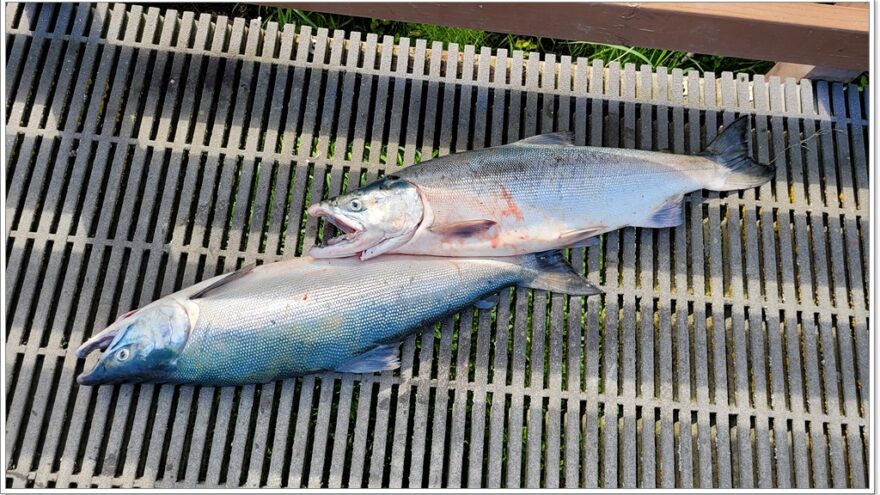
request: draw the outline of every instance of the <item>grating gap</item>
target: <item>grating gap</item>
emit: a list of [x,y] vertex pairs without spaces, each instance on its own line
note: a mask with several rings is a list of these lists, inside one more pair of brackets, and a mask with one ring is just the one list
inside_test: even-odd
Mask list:
[[[40,463],[51,417],[48,411],[43,414],[43,418],[34,451],[35,455],[27,471],[33,471]],[[52,404],[57,394],[63,370],[63,358],[59,357],[55,359],[51,384],[48,394],[49,399],[48,403]]]
[[[249,427],[247,431],[243,449],[243,457],[241,463],[241,469],[236,480],[234,480],[234,487],[240,487],[247,478],[247,474],[253,450],[253,446],[255,431],[255,427]],[[259,385],[254,387],[251,409],[248,413],[249,419],[248,425],[256,425],[257,416],[259,411],[260,399],[262,392],[263,385]],[[229,486],[229,480],[226,485]]]
[[[402,475],[401,484],[401,488],[410,488],[409,482],[411,478],[405,474],[411,473],[413,459],[412,452],[415,423],[415,414],[410,413],[407,418],[405,426],[405,445],[403,451],[403,464],[401,470]],[[418,388],[414,386],[410,386],[409,395],[408,411],[415,411],[417,406],[416,404]],[[421,335],[416,335],[416,343],[421,342]],[[418,376],[418,372],[413,369],[413,376]],[[413,362],[418,363],[420,359],[414,358]]]
[[[61,256],[62,256],[60,268],[58,272],[57,279],[54,284],[54,289],[44,321],[46,326],[42,329],[39,346],[42,348],[48,347],[51,334],[51,325],[55,320],[55,315],[62,300],[63,277],[68,273],[67,271],[73,247],[73,243],[65,243]],[[52,252],[49,248],[50,241],[47,245],[47,253]],[[32,314],[29,320],[33,320],[36,315]]]
[[[11,146],[8,146],[6,150],[7,155],[6,158],[6,191],[10,190],[20,157],[19,155],[25,136],[21,133],[16,133],[12,139]],[[7,145],[9,142],[10,136],[7,136]]]
[[[11,292],[6,309],[6,338],[8,342],[11,331],[14,313],[21,295],[22,287],[26,279],[23,274],[18,276],[17,283]],[[24,267],[29,266],[30,258],[33,251],[34,239],[26,239],[23,250],[23,254],[21,259],[20,266]]]
[[[220,102],[222,85],[227,75],[234,65],[229,67],[227,65],[235,63],[227,58],[220,58],[216,65],[215,71],[205,70],[204,72],[200,71],[200,77],[204,77],[204,79],[200,79],[202,91],[200,95],[200,99],[205,100],[205,93],[209,94],[211,99],[204,122],[205,124],[212,123],[215,125],[207,125],[204,134],[204,138],[200,144],[208,146],[213,140],[213,130],[219,126],[216,122],[218,109],[221,107]],[[193,142],[195,139],[195,126],[190,125],[189,133],[185,142]],[[213,76],[213,80],[207,78]],[[169,132],[169,136],[174,135]],[[208,67],[211,67],[210,62]]]
[[[127,417],[124,425],[123,434],[120,445],[127,446],[131,440],[131,436],[135,417],[140,406],[140,401],[142,385],[139,384],[135,385],[127,385],[130,389],[130,403],[128,408]],[[119,448],[120,453],[119,458],[115,460],[115,471],[111,474],[117,478],[122,476],[127,463],[128,448]]]
[[[16,124],[23,127],[27,125],[26,120],[31,113],[38,89],[40,79],[36,77],[31,79],[31,86],[25,89],[25,94],[21,94],[22,89],[19,85],[15,94],[24,98],[16,98],[15,103],[21,103],[21,115]],[[38,39],[37,46],[31,45],[28,53],[32,53],[34,49],[38,50],[37,58],[33,67],[45,67],[51,43],[44,39]],[[23,69],[21,78],[25,72]],[[9,116],[7,116],[7,122],[9,122]],[[21,83],[21,79],[19,79],[19,84]]]
[[[118,176],[119,185],[112,204],[112,214],[107,232],[107,238],[115,238],[116,234],[116,230],[119,224],[120,216],[126,196],[130,174],[132,173],[132,162],[134,157],[135,147],[133,144],[125,147],[121,165],[114,160],[112,167],[107,167],[113,174]],[[108,205],[105,199],[104,205]]]
[[[59,82],[63,76],[62,71],[65,64],[59,62],[57,65],[57,71],[51,79],[47,94],[46,100],[49,101],[53,97],[58,97],[55,93]],[[49,115],[53,113],[52,109],[54,105],[45,104],[43,110],[36,127],[45,130]],[[71,97],[71,91],[67,90],[61,98],[61,109],[60,113],[62,117],[66,114],[65,109]],[[76,47],[74,56],[76,60],[74,67],[80,67],[83,55],[83,50],[79,50],[79,45],[72,45]],[[71,49],[71,44],[66,41],[62,43],[62,48],[58,51],[69,56]],[[59,121],[58,128],[62,128],[63,123]]]
[[[138,81],[138,94],[134,96],[127,96],[126,109],[134,102],[133,112],[124,116],[120,122],[121,126],[129,125],[130,129],[128,137],[137,138],[140,132],[143,121],[145,117],[148,101],[153,92],[149,84]],[[153,83],[168,89],[159,93],[159,99],[154,107],[150,101],[152,117],[156,121],[162,108],[162,100],[167,91],[171,91],[166,82],[165,76],[170,69],[170,64],[163,60],[162,74],[157,78],[155,73],[158,56],[158,52],[154,50],[147,50],[147,61],[142,69],[138,63],[138,79],[151,82],[157,79],[161,82]]]
[[[113,424],[114,417],[118,410],[120,391],[120,386],[115,386],[109,389],[106,388],[94,396],[103,393],[110,393],[110,398],[109,403],[104,421],[104,427],[108,430],[100,433],[100,439],[94,467],[92,471],[92,476],[96,475],[102,472],[107,455],[108,444],[110,435],[108,426]],[[99,411],[96,403],[95,412]],[[82,461],[85,463],[86,459]]]
[[[29,228],[29,232],[35,232],[39,224],[49,191],[50,180],[46,171],[42,171],[40,179],[39,189],[37,192],[36,200],[31,213],[32,219]],[[50,144],[48,163],[55,163],[57,159],[61,142],[61,138],[53,138]],[[20,219],[20,215],[16,222],[17,224]]]
[[[36,296],[30,301],[28,313],[23,322],[18,322],[23,328],[19,343],[21,345],[28,345],[31,339],[31,334],[38,307],[38,299],[42,292],[43,286],[46,280],[48,266],[53,253],[54,241],[47,241],[45,247],[35,279],[36,283],[32,293]],[[40,337],[37,342],[42,341],[42,333],[39,329]]]
[[[192,447],[193,434],[195,429],[195,422],[197,418],[198,406],[199,401],[195,398],[199,397],[202,387],[196,386],[188,386],[191,396],[193,399],[189,407],[189,413],[186,422],[186,427],[182,441],[176,473],[175,482],[181,482],[185,477],[190,459],[190,454]],[[182,440],[176,439],[176,442]]]
[[[14,362],[11,368],[7,370],[8,376],[8,383],[9,389],[7,390],[13,391],[17,390],[18,380],[24,361],[24,356],[20,353],[15,353]],[[6,398],[6,410],[9,410],[14,397],[14,393],[7,393]]]
[[[43,373],[43,367],[45,356],[41,355],[37,355],[33,362],[34,373],[31,380],[27,393],[25,402],[23,407],[24,411],[31,411],[37,387],[40,381],[41,374]],[[19,456],[26,431],[26,428],[19,428],[18,436],[14,439],[14,443],[11,450],[9,470],[15,470],[22,461]]]
[[[370,462],[373,458],[373,451],[376,446],[377,438],[373,435],[369,435],[367,441],[362,461],[364,465],[361,479],[358,487],[363,488],[368,487],[370,472],[374,469]],[[374,432],[376,428],[378,403],[381,385],[377,382],[370,385],[371,390],[369,414],[368,415],[369,419],[367,425],[366,432]]]
[[[25,174],[23,184],[20,191],[30,191],[31,182],[35,175],[33,172],[35,168],[39,150],[43,140],[42,136],[37,136],[28,141],[32,144],[28,157],[23,156],[19,157],[19,161],[26,158],[27,162],[24,171],[18,165],[15,169],[21,171],[18,173]],[[12,230],[19,230],[19,222],[24,209],[25,198],[21,198],[18,205],[15,206],[14,215],[10,223]]]
[[[221,446],[222,450],[222,456],[221,460],[218,484],[222,486],[228,486],[230,481],[228,478],[228,470],[230,462],[231,452],[234,441],[231,436],[227,436],[225,445]],[[238,414],[241,403],[242,386],[236,386],[234,389],[234,397],[231,406],[231,413],[227,425],[233,425],[237,424]]]

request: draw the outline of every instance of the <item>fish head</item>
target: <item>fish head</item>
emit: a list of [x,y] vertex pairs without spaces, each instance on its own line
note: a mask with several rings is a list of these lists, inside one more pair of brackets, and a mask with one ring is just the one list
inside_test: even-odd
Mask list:
[[191,325],[191,321],[184,306],[174,299],[162,299],[140,310],[125,314],[106,329],[93,337],[77,349],[76,353],[79,358],[84,358],[99,348],[103,353],[93,368],[77,377],[77,382],[82,385],[93,385],[161,381],[173,368],[186,343]]
[[308,214],[314,217],[323,217],[341,231],[340,235],[327,241],[323,245],[313,247],[309,254],[316,258],[327,258],[344,257],[360,254],[361,259],[365,260],[390,251],[406,243],[414,234],[422,221],[424,209],[422,199],[418,189],[415,185],[396,176],[387,176],[356,191],[325,201],[311,205],[308,210]]

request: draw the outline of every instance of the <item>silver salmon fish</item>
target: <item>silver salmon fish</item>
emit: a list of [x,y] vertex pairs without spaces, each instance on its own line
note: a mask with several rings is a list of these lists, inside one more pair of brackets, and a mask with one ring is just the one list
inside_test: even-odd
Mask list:
[[538,135],[507,145],[447,155],[399,170],[352,193],[311,205],[308,214],[324,218],[342,233],[311,250],[310,255],[319,258],[359,255],[364,261],[384,253],[448,256],[509,256],[587,244],[597,235],[627,226],[658,228],[677,226],[683,222],[683,195],[697,190],[728,191],[760,186],[770,180],[775,170],[749,159],[748,146],[750,135],[747,116],[734,121],[698,155],[682,155],[649,151],[572,145],[568,133]]
[[364,373],[398,368],[398,344],[407,334],[473,304],[483,308],[491,307],[496,291],[513,285],[585,296],[602,292],[570,268],[559,251],[516,257],[489,258],[451,258],[389,255],[365,262],[352,258],[318,260],[304,257],[247,268],[207,280],[162,298],[138,310],[123,314],[116,322],[84,343],[76,352],[81,359],[98,350],[104,351],[95,365],[76,379],[83,386],[116,383],[160,382],[217,385],[260,383],[323,370]]

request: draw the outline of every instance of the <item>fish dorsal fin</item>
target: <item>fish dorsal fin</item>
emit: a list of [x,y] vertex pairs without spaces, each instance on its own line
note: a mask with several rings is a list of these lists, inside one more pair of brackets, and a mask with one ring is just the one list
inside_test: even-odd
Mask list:
[[251,264],[229,274],[205,288],[190,296],[190,299],[196,299],[203,298],[210,293],[239,279],[251,272],[256,266],[256,264]]
[[512,145],[546,145],[569,146],[574,146],[572,133],[567,131],[560,132],[541,134],[529,137],[512,143]]
[[496,225],[496,221],[485,219],[479,219],[447,224],[433,225],[428,229],[432,232],[439,235],[457,237],[455,236],[466,237],[486,231]]
[[384,345],[380,345],[364,353],[354,357],[336,367],[336,371],[342,372],[361,373],[367,373],[397,369],[401,366],[398,351],[398,344]]

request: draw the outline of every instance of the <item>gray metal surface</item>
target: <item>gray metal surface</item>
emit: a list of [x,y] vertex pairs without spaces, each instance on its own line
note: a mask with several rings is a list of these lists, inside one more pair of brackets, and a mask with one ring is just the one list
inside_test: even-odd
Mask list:
[[[869,376],[867,94],[851,86],[669,71],[542,55],[435,44],[266,23],[114,4],[7,4],[6,9],[6,402],[6,487],[301,487],[482,487],[862,487],[868,483]],[[75,377],[84,366],[71,352],[86,338],[132,307],[236,266],[301,254],[317,240],[324,226],[304,216],[303,205],[353,187],[417,158],[503,143],[548,130],[573,130],[580,144],[693,152],[740,112],[755,115],[754,155],[776,165],[776,179],[756,191],[693,194],[686,203],[686,224],[674,229],[629,229],[604,235],[601,246],[572,250],[570,259],[607,293],[587,300],[524,290],[504,291],[496,311],[469,310],[405,341],[400,371],[367,376],[330,373],[264,385],[230,388],[155,386],[77,387]]]

